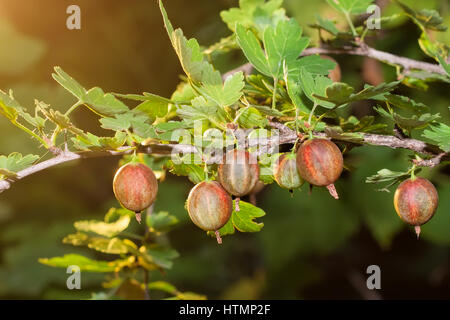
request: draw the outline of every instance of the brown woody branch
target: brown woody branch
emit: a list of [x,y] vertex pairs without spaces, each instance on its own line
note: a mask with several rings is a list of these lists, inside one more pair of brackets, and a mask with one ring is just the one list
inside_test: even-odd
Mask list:
[[430,167],[434,167],[441,163],[442,160],[446,158],[447,160],[449,157],[449,153],[447,152],[448,153],[443,152],[434,157],[430,159],[418,160],[413,160],[414,164],[416,164],[416,166]]
[[[424,155],[432,156],[431,159],[414,162],[418,166],[436,166],[442,161],[450,160],[449,154],[444,152],[437,147],[429,144],[422,141],[408,138],[402,139],[394,136],[375,134],[361,133],[362,140],[357,142],[350,140],[343,135],[341,136],[330,135],[325,132],[315,132],[314,135],[319,137],[330,138],[337,141],[359,145],[371,145],[384,146],[392,148],[399,148],[408,149]],[[15,177],[0,181],[0,193],[10,188],[13,183],[26,177],[54,166],[79,159],[112,156],[121,156],[134,153],[134,150],[128,147],[124,147],[117,150],[72,152],[66,149],[58,154],[54,157],[45,161],[38,163],[16,173]],[[275,122],[269,122],[270,126],[279,130],[280,134],[277,138],[269,138],[263,141],[259,141],[258,155],[271,152],[271,148],[277,145],[294,143],[300,136],[293,130],[281,123]],[[173,153],[181,153],[185,154],[198,152],[197,148],[191,145],[183,144],[151,144],[137,146],[136,152],[141,153],[150,154],[169,155]],[[219,153],[207,161],[211,162],[217,162],[222,155]]]
[[[439,74],[446,75],[445,70],[439,65],[416,60],[399,56],[372,48],[363,43],[356,47],[352,46],[345,46],[338,48],[330,47],[326,46],[322,47],[314,47],[305,49],[301,54],[301,56],[306,56],[316,54],[335,54],[339,55],[341,54],[363,56],[375,59],[388,64],[402,67],[404,70],[404,74],[408,74],[411,70],[421,70]],[[238,71],[243,71],[246,75],[251,74],[252,66],[249,62],[225,74],[224,76],[232,74]]]

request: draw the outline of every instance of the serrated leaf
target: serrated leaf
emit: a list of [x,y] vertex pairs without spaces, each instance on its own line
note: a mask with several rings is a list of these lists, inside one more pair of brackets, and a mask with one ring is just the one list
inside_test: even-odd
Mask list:
[[[234,227],[241,232],[257,232],[261,230],[265,223],[260,223],[253,221],[257,218],[263,217],[266,214],[263,210],[249,203],[242,201],[239,202],[240,211],[233,210],[232,217],[231,217]],[[235,199],[233,203],[235,206]]]
[[212,65],[204,59],[203,54],[196,39],[192,38],[188,40],[183,34],[183,30],[179,29],[174,30],[172,25],[169,20],[165,9],[161,0],[159,2],[165,26],[172,44],[179,59],[182,67],[187,76],[195,83],[203,83],[214,84],[221,83],[221,77],[219,72],[215,71]]
[[128,253],[130,248],[137,248],[131,241],[125,241],[115,237],[116,238],[91,237],[87,234],[79,232],[75,234],[71,234],[67,236],[63,239],[63,243],[72,245],[77,246],[86,246],[91,249],[95,250],[99,252],[110,254],[124,254]]
[[302,37],[302,29],[294,19],[280,21],[275,27],[269,26],[264,30],[263,39],[264,47],[266,52],[268,68],[272,77],[280,79],[283,75],[283,63],[289,66],[297,60],[301,53],[309,44],[309,38]]
[[151,213],[151,214],[147,216],[146,222],[151,231],[164,232],[166,232],[179,222],[177,218],[174,216],[165,211],[161,211],[156,213]]
[[308,72],[312,74],[328,75],[329,71],[335,69],[336,63],[328,59],[324,59],[318,55],[309,55],[299,59],[294,63],[290,65],[289,69],[289,73],[294,73],[300,72],[300,68],[304,68]]
[[355,143],[360,143],[364,141],[364,136],[362,133],[356,132],[343,132],[343,130],[339,127],[327,127],[326,126],[325,131],[330,138],[334,139],[338,139],[342,141],[345,141]]
[[55,73],[52,74],[53,78],[62,86],[76,97],[79,101],[88,105],[91,110],[103,116],[113,116],[117,114],[123,113],[129,110],[127,106],[122,102],[114,97],[111,93],[104,93],[102,89],[98,87],[91,88],[88,91],[59,67],[54,67]]
[[447,125],[443,123],[439,123],[439,124],[431,126],[429,130],[425,130],[423,134],[423,136],[431,140],[436,142],[439,146],[440,148],[446,152],[450,152],[450,126]]
[[225,125],[224,125],[227,121],[227,115],[223,108],[221,108],[214,103],[205,100],[205,97],[200,96],[192,100],[192,106],[187,105],[183,105],[177,109],[177,114],[186,121],[184,122],[191,125],[194,121],[201,120],[207,120],[209,121],[219,128],[225,129]]
[[173,265],[173,259],[179,257],[179,253],[175,250],[169,247],[153,244],[155,245],[150,245],[146,248],[147,247],[141,247],[140,251],[148,262],[155,264],[160,267],[166,269],[171,269]]
[[61,67],[58,66],[54,68],[55,73],[52,74],[52,77],[63,87],[73,95],[80,101],[84,101],[86,93],[86,89],[82,86],[74,79],[65,72]]
[[235,31],[236,23],[242,24],[245,28],[255,27],[261,34],[268,25],[274,25],[279,21],[286,18],[285,14],[285,10],[281,8],[282,0],[272,0],[268,1],[262,0],[239,0],[240,8],[232,8],[220,13],[222,19],[227,25],[230,30]]
[[89,107],[97,113],[103,116],[112,116],[129,111],[128,107],[122,102],[116,98],[110,93],[104,93],[102,89],[98,87],[95,87],[87,91],[86,95],[83,101],[89,105]]
[[439,118],[440,118],[440,114],[428,114],[430,113],[421,114],[420,116],[414,115],[410,117],[404,117],[396,113],[393,113],[393,118],[396,124],[400,127],[406,130],[410,131],[414,129],[422,129],[428,125],[430,123]]
[[172,161],[168,161],[167,166],[167,167],[171,173],[180,176],[187,176],[190,181],[195,184],[196,184],[203,181],[207,178],[206,177],[203,166],[195,164],[188,164],[184,163],[176,164]]
[[224,83],[214,84],[210,84],[206,83],[196,88],[207,100],[215,102],[218,106],[223,107],[229,106],[233,104],[239,100],[243,93],[242,90],[244,87],[244,80],[243,72],[238,72],[226,78]]
[[438,54],[437,57],[438,60],[440,64],[444,69],[449,77],[450,77],[450,64],[448,64],[442,56]]
[[247,30],[241,25],[237,25],[236,29],[237,41],[247,58],[258,71],[267,76],[280,79],[284,75],[283,66],[285,64],[289,66],[295,63],[300,54],[307,46],[309,42],[309,38],[301,37],[302,29],[297,22],[292,19],[278,22],[276,26],[269,26],[264,30],[263,41],[265,52],[262,49],[256,37],[251,30]]
[[7,118],[7,119],[13,123],[17,122],[19,116],[23,118],[27,122],[38,129],[42,129],[45,125],[45,119],[37,115],[33,117],[22,107],[18,101],[14,99],[13,94],[11,89],[8,95],[0,89],[0,114]]
[[256,108],[252,107],[248,107],[240,110],[239,111],[239,115],[238,122],[241,127],[245,128],[264,127],[268,125],[268,120],[264,117],[261,114]]
[[[241,232],[259,232],[265,224],[261,223],[255,222],[255,219],[265,216],[265,212],[261,209],[247,202],[241,201],[239,203],[240,211],[235,211],[235,199],[233,202],[233,211],[231,217],[228,221],[219,231],[220,235],[223,236],[233,234],[235,233],[235,229]],[[211,231],[208,231],[207,234],[215,238],[215,233]]]
[[429,113],[420,114],[420,116],[414,115],[407,117],[401,115],[394,112],[390,113],[386,111],[381,107],[374,107],[374,110],[384,117],[392,121],[397,124],[401,128],[410,131],[414,129],[422,129],[432,122],[441,117],[438,113],[433,115]]
[[30,154],[23,157],[20,153],[15,152],[5,156],[0,156],[0,180],[6,178],[16,177],[16,173],[27,168],[39,159],[39,156]]
[[310,73],[303,68],[301,68],[300,75],[300,83],[301,81],[303,91],[308,98],[313,102],[326,108],[332,108],[335,104],[321,100],[320,101],[317,97],[321,96],[326,94],[326,90],[329,86],[333,84],[332,80],[327,77],[319,75],[315,77]]
[[130,222],[130,216],[124,215],[119,217],[116,221],[109,223],[101,221],[95,220],[88,220],[78,221],[74,223],[75,228],[79,231],[86,232],[90,232],[107,237],[114,237],[127,228]]
[[346,120],[340,118],[340,126],[344,132],[369,132],[373,133],[382,132],[386,129],[387,125],[383,123],[374,123],[375,117],[373,116],[363,116],[360,120],[353,116],[351,116]]
[[344,13],[355,14],[361,14],[366,12],[368,6],[369,7],[373,2],[373,0],[327,0],[328,4],[334,8],[335,9]]
[[418,11],[413,9],[401,1],[395,0],[394,2],[398,4],[403,10],[417,25],[423,29],[428,29],[436,31],[446,31],[447,27],[443,25],[443,19],[436,10],[425,9]]
[[261,73],[267,76],[271,76],[271,71],[269,66],[264,52],[261,48],[260,44],[257,38],[252,31],[237,23],[236,30],[236,39],[238,43],[245,55],[249,62]]
[[334,83],[327,87],[326,94],[325,96],[321,96],[317,94],[313,94],[314,97],[318,99],[330,102],[338,106],[350,103],[356,101],[370,99],[381,99],[385,93],[389,92],[396,88],[400,81],[394,81],[396,82],[384,83],[376,86],[366,85],[364,89],[356,93],[351,93],[350,85],[339,83]]
[[256,109],[260,112],[265,115],[279,117],[283,116],[285,115],[281,112],[277,110],[267,106],[261,105],[252,105],[252,107]]
[[324,30],[325,30],[335,36],[338,35],[339,31],[336,26],[335,23],[327,19],[323,19],[321,16],[317,15],[316,14],[317,24],[312,26],[314,27],[318,27]]
[[366,183],[373,183],[390,182],[394,181],[394,182],[403,180],[411,176],[412,175],[408,172],[398,172],[392,171],[388,169],[381,169],[376,174],[366,178]]
[[105,261],[94,260],[81,255],[75,254],[67,254],[61,257],[45,258],[40,258],[39,262],[46,265],[54,267],[67,268],[72,265],[75,265],[79,267],[81,271],[94,272],[113,272],[117,270],[126,260]]
[[133,114],[129,112],[129,113],[120,114],[115,116],[114,118],[110,117],[106,117],[99,120],[102,128],[116,131],[123,130],[123,131],[128,130],[131,126],[131,122],[134,117],[134,114]]
[[373,97],[374,100],[383,101],[387,101],[391,105],[402,109],[416,112],[420,112],[420,113],[428,111],[430,108],[426,105],[422,103],[418,102],[415,101],[408,97],[390,93],[388,93],[380,97]]

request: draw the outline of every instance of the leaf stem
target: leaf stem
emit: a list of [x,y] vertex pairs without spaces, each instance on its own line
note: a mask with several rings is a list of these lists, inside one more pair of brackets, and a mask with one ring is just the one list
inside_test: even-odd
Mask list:
[[348,23],[354,37],[357,37],[358,35],[352,21],[349,13],[348,12],[344,12],[344,15]]
[[64,115],[67,116],[71,114],[77,107],[83,104],[83,102],[79,100],[77,102],[68,109]]
[[272,109],[275,109],[276,107],[276,96],[277,90],[278,78],[276,77],[275,76],[274,81],[273,93],[272,102]]
[[317,103],[314,103],[313,107],[309,115],[308,122],[309,125],[311,125],[311,123],[312,117],[314,113],[317,106]]
[[14,121],[12,121],[13,124],[27,133],[38,140],[47,150],[49,147],[48,143],[43,139],[35,133],[23,125],[18,122]]

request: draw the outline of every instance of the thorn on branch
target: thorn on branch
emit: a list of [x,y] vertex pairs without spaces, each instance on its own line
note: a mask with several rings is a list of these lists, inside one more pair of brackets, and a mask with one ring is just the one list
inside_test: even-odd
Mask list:
[[449,156],[449,153],[443,152],[434,157],[429,159],[421,160],[414,159],[413,162],[416,166],[429,167],[434,167],[440,164],[444,157]]

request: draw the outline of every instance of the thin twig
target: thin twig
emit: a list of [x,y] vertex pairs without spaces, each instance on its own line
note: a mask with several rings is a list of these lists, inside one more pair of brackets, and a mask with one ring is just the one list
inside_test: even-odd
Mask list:
[[[421,70],[439,74],[446,75],[445,70],[439,65],[399,56],[372,48],[363,43],[359,47],[349,46],[344,46],[339,48],[329,47],[314,47],[305,49],[301,54],[301,56],[306,56],[316,54],[340,54],[364,56],[395,66],[401,66],[406,72],[406,73],[412,70]],[[251,64],[247,63],[229,72],[230,75],[238,71],[245,70],[247,75],[251,69]]]
[[414,159],[413,162],[416,166],[429,167],[434,167],[440,164],[443,158],[445,157],[449,157],[449,153],[447,153],[443,152],[434,157],[429,159],[419,160]]
[[[436,146],[427,143],[419,140],[409,138],[403,139],[390,135],[385,135],[364,133],[360,133],[361,140],[357,142],[353,140],[348,140],[345,135],[339,136],[331,136],[325,132],[313,132],[314,136],[328,138],[346,143],[361,145],[373,145],[407,149],[414,151],[418,153],[435,157],[436,159],[425,160],[419,165],[430,164],[439,161],[449,160],[449,154],[444,152]],[[0,180],[0,193],[10,188],[12,183],[22,179],[30,175],[57,165],[79,159],[88,158],[112,156],[120,156],[133,153],[135,150],[128,147],[123,147],[116,150],[71,152],[66,150],[54,157],[50,159],[29,167],[16,173],[16,177],[4,180]],[[283,144],[293,144],[299,137],[297,133],[293,130],[281,123],[270,121],[270,126],[279,130],[280,135],[267,138],[263,141],[258,139],[259,145],[258,155],[269,153],[272,147]],[[194,145],[180,144],[149,144],[151,145],[138,146],[136,151],[139,153],[167,155],[177,153],[190,154],[199,152]],[[210,159],[211,164],[223,158],[222,154],[219,153]]]

